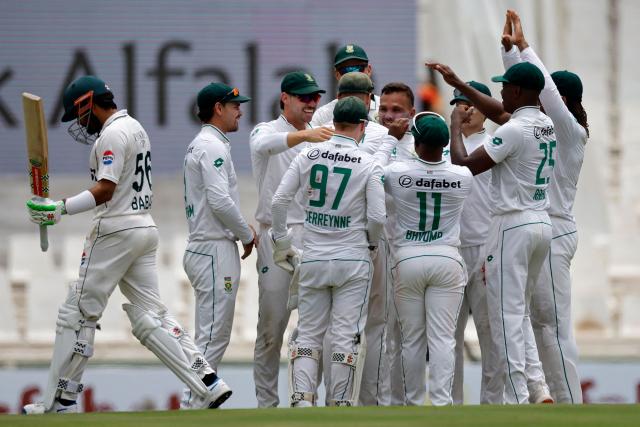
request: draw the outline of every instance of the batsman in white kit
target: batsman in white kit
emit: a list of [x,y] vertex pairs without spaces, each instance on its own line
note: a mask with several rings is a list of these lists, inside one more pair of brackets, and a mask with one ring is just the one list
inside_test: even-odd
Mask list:
[[[505,114],[510,114],[508,121],[497,130],[493,138],[468,155],[462,141],[461,126],[470,112],[457,107],[453,110],[451,124],[451,156],[454,163],[468,166],[475,175],[492,168],[491,198],[492,218],[485,250],[485,269],[490,326],[496,350],[496,361],[502,373],[493,377],[491,387],[504,387],[505,402],[512,404],[529,403],[528,379],[531,361],[537,363],[530,369],[540,373],[540,384],[546,386],[535,347],[524,349],[534,340],[529,317],[529,303],[543,263],[548,253],[551,240],[551,225],[547,211],[549,204],[547,190],[553,172],[556,144],[553,123],[538,107],[538,97],[545,84],[542,72],[534,64],[523,62],[510,67],[502,76],[493,77],[492,81],[503,83],[502,102]],[[470,91],[477,96],[478,92],[458,79],[449,68],[440,64],[428,64],[443,75],[446,81],[464,93],[477,105],[476,99],[469,95]]]
[[77,399],[83,388],[81,379],[88,360],[92,356],[95,331],[110,296],[117,286],[130,302],[122,306],[131,321],[133,335],[160,359],[193,392],[189,403],[192,408],[216,408],[230,396],[231,390],[215,373],[184,329],[168,312],[159,295],[156,269],[157,229],[150,212],[152,201],[150,149],[149,138],[139,122],[129,116],[125,110],[118,110],[111,91],[104,81],[92,76],[84,76],[74,81],[64,90],[62,122],[76,121],[69,127],[70,134],[79,142],[93,145],[90,157],[91,179],[96,182],[93,187],[75,196],[58,201],[46,199],[31,199],[27,204],[32,221],[44,225],[54,225],[64,214],[72,215],[94,209],[94,220],[85,242],[78,280],[70,286],[69,294],[59,310],[53,354],[43,402],[24,406],[25,414],[78,412]]
[[[306,148],[295,158],[274,195],[272,209],[273,228],[272,233],[275,242],[274,261],[296,256],[298,251],[291,246],[291,236],[286,227],[288,206],[301,187],[304,192],[305,221],[303,235],[303,253],[299,268],[298,335],[289,348],[289,385],[290,405],[296,408],[315,405],[319,359],[321,351],[331,352],[331,406],[354,406],[358,404],[360,382],[366,354],[365,327],[372,269],[371,252],[376,249],[385,220],[383,169],[372,156],[358,149],[368,118],[367,108],[362,101],[354,97],[340,99],[333,111],[335,134],[329,141]],[[331,348],[322,350],[323,338],[329,326],[332,333]]]
[[442,151],[449,141],[449,132],[445,120],[435,113],[424,112],[414,116],[412,129],[417,157],[394,162],[385,169],[385,191],[393,198],[394,210],[390,238],[393,251],[392,260],[395,289],[395,303],[400,324],[403,374],[407,405],[423,405],[425,401],[425,380],[427,347],[429,352],[429,395],[432,405],[449,405],[453,403],[452,390],[455,361],[455,329],[463,298],[467,275],[463,260],[458,251],[460,243],[460,219],[464,201],[471,191],[473,176],[467,167],[453,165],[442,157]]
[[[183,266],[194,290],[195,298],[195,341],[208,363],[216,370],[230,341],[236,298],[240,276],[240,258],[236,240],[240,240],[244,249],[242,260],[251,253],[255,240],[255,233],[240,214],[236,175],[231,157],[229,140],[226,134],[237,130],[241,113],[240,104],[251,99],[240,94],[239,90],[222,83],[210,83],[197,94],[198,117],[202,123],[201,130],[188,146],[184,161],[184,202],[189,231],[188,241],[183,260]],[[188,406],[188,393],[184,393],[182,406]]]
[[[286,259],[278,265],[274,263],[272,240],[267,233],[271,226],[271,207],[273,196],[291,162],[309,143],[327,141],[334,132],[326,127],[312,128],[309,123],[324,91],[319,87],[313,76],[302,71],[287,73],[282,79],[280,101],[283,112],[276,120],[258,124],[251,133],[250,144],[253,174],[257,184],[259,198],[255,216],[259,226],[259,238],[257,262],[259,297],[259,306],[257,332],[254,355],[254,377],[258,407],[277,407],[279,403],[278,392],[278,377],[283,336],[289,320],[291,310],[297,308],[297,295],[294,287],[289,291],[294,268]],[[287,212],[287,227],[291,230],[292,244],[302,248],[302,231],[305,215],[302,204],[303,194],[301,190],[292,201]]]

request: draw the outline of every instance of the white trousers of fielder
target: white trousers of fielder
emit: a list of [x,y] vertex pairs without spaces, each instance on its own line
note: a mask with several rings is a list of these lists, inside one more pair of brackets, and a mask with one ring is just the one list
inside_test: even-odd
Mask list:
[[[360,391],[359,406],[390,406],[390,374],[389,369],[390,363],[387,352],[386,327],[388,319],[388,310],[391,303],[388,298],[392,281],[388,266],[388,245],[386,239],[381,238],[378,245],[377,254],[373,262],[373,270],[368,307],[367,321],[365,327],[366,342],[367,346]],[[331,389],[331,376],[329,372],[331,367],[331,354],[324,352],[323,357],[323,366],[325,387],[326,391]],[[325,347],[332,341],[331,329],[328,329],[324,342]],[[327,403],[333,398],[328,392],[326,398]]]
[[582,403],[582,395],[580,379],[577,367],[578,359],[578,352],[573,330],[571,314],[571,288],[570,265],[577,248],[578,239],[575,222],[557,217],[551,217],[553,234],[550,252],[545,259],[531,303],[531,319],[540,358],[552,396],[557,403]]
[[531,366],[531,360],[536,361],[538,356],[532,353],[536,343],[531,349],[532,335],[528,309],[531,294],[534,290],[542,265],[548,253],[551,239],[551,224],[546,211],[521,211],[493,217],[490,227],[486,245],[485,272],[490,325],[496,352],[495,364],[500,370],[500,374],[491,379],[489,387],[504,387],[505,402],[511,404],[523,404],[529,402],[528,379],[532,379],[532,371],[541,371],[539,366]]
[[[283,337],[290,317],[290,312],[287,307],[287,302],[289,295],[289,286],[292,274],[274,264],[271,238],[268,233],[269,225],[261,225],[257,250],[257,262],[259,297],[257,333],[254,352],[254,367],[253,372],[258,407],[277,407],[279,403],[278,390],[278,378]],[[292,244],[302,250],[302,224],[294,224],[289,226],[292,231]]]
[[455,359],[455,328],[463,298],[466,281],[465,267],[457,248],[449,246],[424,247],[413,246],[397,248],[393,273],[396,277],[395,302],[400,324],[402,344],[402,367],[408,405],[421,405],[425,404],[426,366],[427,347],[429,352],[429,397],[433,405],[449,405],[453,403],[452,393]]
[[[331,387],[328,392],[334,404],[349,401],[351,405],[356,405],[358,400],[357,391],[361,377],[356,365],[360,365],[364,362],[358,359],[363,350],[359,345],[364,336],[364,329],[367,318],[367,311],[372,270],[368,250],[364,250],[361,256],[350,259],[338,259],[326,261],[303,260],[300,266],[298,335],[293,344],[297,349],[308,349],[309,353],[317,354],[321,351],[332,355],[331,370]],[[289,362],[293,364],[292,393],[308,396],[315,394],[317,386],[319,360],[312,357],[298,357]],[[330,348],[322,348],[325,333],[330,325],[332,331]],[[341,355],[346,355],[353,365],[346,364]]]
[[225,239],[188,243],[183,258],[183,266],[194,290],[195,298],[195,342],[209,364],[216,371],[229,343],[232,327],[240,274],[240,259],[236,242]]
[[497,372],[495,362],[495,347],[492,340],[489,319],[486,295],[486,287],[484,277],[484,250],[482,245],[459,248],[468,272],[468,279],[465,294],[456,329],[456,364],[453,391],[453,400],[455,404],[464,404],[464,333],[470,310],[472,315],[477,334],[481,352],[481,364],[482,368],[480,398],[480,404],[503,404],[503,388],[495,386],[491,390],[490,380]]

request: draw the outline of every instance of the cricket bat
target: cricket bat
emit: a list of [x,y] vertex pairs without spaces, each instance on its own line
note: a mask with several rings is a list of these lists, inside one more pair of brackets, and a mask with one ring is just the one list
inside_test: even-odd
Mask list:
[[[28,163],[28,167],[31,190],[32,194],[43,198],[49,198],[48,154],[48,143],[46,123],[45,121],[43,100],[38,96],[26,92],[22,94]],[[40,246],[42,251],[46,252],[48,248],[48,241],[47,226],[40,225]]]

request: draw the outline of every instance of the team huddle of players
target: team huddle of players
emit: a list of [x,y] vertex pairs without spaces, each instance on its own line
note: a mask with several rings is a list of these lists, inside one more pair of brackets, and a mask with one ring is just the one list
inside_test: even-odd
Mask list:
[[[277,406],[280,353],[291,310],[298,310],[298,325],[288,340],[288,394],[291,407],[316,406],[318,382],[324,378],[327,406],[423,405],[427,388],[433,405],[463,403],[463,333],[470,313],[474,319],[482,355],[481,403],[578,403],[582,401],[570,312],[570,264],[578,242],[572,207],[588,134],[580,78],[570,71],[549,72],[526,41],[518,14],[508,11],[502,37],[504,73],[491,79],[502,84],[502,102],[493,99],[487,86],[476,81],[464,82],[445,64],[429,63],[454,88],[450,123],[435,112],[415,112],[412,89],[400,82],[387,83],[377,97],[371,79],[372,66],[363,47],[350,43],[337,50],[334,63],[338,98],[318,108],[323,91],[310,73],[299,71],[286,74],[281,82],[280,117],[257,125],[250,134],[251,160],[259,194],[254,228],[242,217],[228,134],[237,130],[242,104],[251,100],[223,83],[210,83],[197,94],[197,107],[202,129],[189,145],[184,162],[184,204],[190,233],[183,263],[196,295],[195,340],[170,315],[158,295],[155,262],[157,231],[149,212],[151,203],[131,203],[151,196],[149,140],[139,123],[115,106],[110,89],[99,79],[88,76],[75,80],[64,93],[65,121],[75,120],[70,129],[77,140],[95,140],[90,160],[96,183],[90,190],[57,202],[34,198],[27,202],[30,218],[38,224],[54,225],[62,216],[96,209],[95,220],[84,247],[88,258],[59,313],[53,359],[43,402],[25,406],[25,413],[76,412],[81,377],[92,349],[96,323],[116,285],[131,302],[123,307],[132,322],[133,334],[186,384],[181,408],[218,408],[233,392],[216,372],[229,342],[242,259],[257,249],[259,312],[254,360],[255,389],[259,407]],[[487,118],[502,126],[491,136],[483,126]],[[236,241],[240,239],[245,253],[240,257]]]

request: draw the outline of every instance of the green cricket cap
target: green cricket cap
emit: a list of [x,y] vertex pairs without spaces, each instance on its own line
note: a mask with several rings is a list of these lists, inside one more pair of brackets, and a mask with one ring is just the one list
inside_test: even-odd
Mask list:
[[199,92],[197,96],[197,104],[200,111],[211,109],[217,102],[225,103],[228,102],[235,102],[242,103],[250,101],[251,97],[242,96],[237,88],[229,86],[223,83],[210,83],[202,89]]
[[498,82],[509,83],[523,88],[537,91],[541,91],[545,85],[544,76],[538,67],[529,62],[521,62],[511,66],[502,76],[496,76],[491,79],[494,82]]
[[336,123],[348,123],[357,124],[363,121],[367,121],[369,119],[367,109],[363,101],[354,96],[349,96],[338,100],[333,111],[333,121]]
[[[487,86],[482,83],[474,81],[470,81],[465,83],[470,86],[484,94],[488,96],[492,96],[490,90]],[[472,104],[472,103],[459,89],[454,89],[453,95],[453,99],[450,101],[450,105],[454,105],[458,101],[466,102]]]
[[564,71],[557,71],[551,74],[551,76],[561,96],[564,96],[569,99],[580,101],[582,101],[583,87],[581,80],[578,75],[565,69]]
[[78,78],[68,85],[63,94],[63,106],[65,111],[61,120],[63,122],[68,122],[77,118],[77,110],[74,103],[78,98],[92,91],[94,96],[98,96],[107,93],[111,93],[110,89],[104,81],[94,76],[89,75]]
[[370,78],[367,74],[360,72],[352,72],[342,75],[338,83],[338,94],[349,93],[363,93],[368,94],[373,92],[374,86]]
[[334,67],[338,67],[342,63],[348,60],[353,59],[358,59],[368,63],[369,59],[364,49],[358,45],[352,44],[348,44],[341,47],[337,52],[334,59]]
[[426,144],[430,146],[438,146],[445,147],[449,142],[449,129],[445,120],[438,114],[431,112],[421,112],[414,116],[411,132],[416,142],[422,144]]
[[283,92],[295,95],[304,95],[318,93],[326,93],[326,91],[320,88],[312,75],[302,71],[294,71],[296,72],[291,72],[285,75],[281,83],[281,92]]

